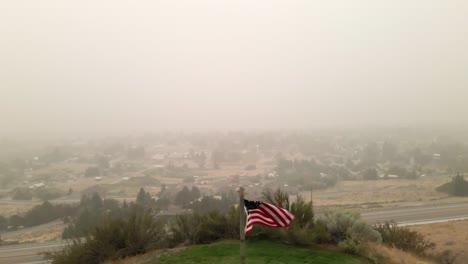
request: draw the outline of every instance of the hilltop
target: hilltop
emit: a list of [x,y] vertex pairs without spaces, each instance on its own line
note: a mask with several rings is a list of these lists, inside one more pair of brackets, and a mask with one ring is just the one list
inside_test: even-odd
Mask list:
[[[336,251],[330,250],[320,249],[316,247],[302,247],[287,245],[275,242],[267,241],[247,241],[246,248],[246,253],[248,264],[265,263],[286,263],[290,264],[299,263],[303,264],[308,263],[331,263],[350,264],[369,263],[361,258]],[[147,264],[172,263],[186,264],[190,263],[207,264],[222,263],[224,264],[239,263],[239,241],[231,240],[227,240],[209,244],[197,245],[190,247],[172,254],[165,251],[162,252],[162,256],[152,255],[151,260],[144,257],[138,257],[121,260],[109,263],[118,264],[138,264],[143,263]]]

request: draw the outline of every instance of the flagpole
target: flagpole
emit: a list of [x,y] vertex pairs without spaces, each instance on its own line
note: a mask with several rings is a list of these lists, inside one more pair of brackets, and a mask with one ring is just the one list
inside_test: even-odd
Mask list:
[[245,223],[246,219],[244,207],[244,188],[240,186],[239,191],[239,205],[240,225],[240,264],[245,264]]

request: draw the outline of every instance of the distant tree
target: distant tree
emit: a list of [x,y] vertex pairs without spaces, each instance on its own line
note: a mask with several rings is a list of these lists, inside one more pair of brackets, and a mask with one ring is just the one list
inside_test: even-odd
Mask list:
[[16,227],[21,226],[25,225],[24,224],[24,218],[20,216],[16,215],[14,215],[9,218],[9,225]]
[[59,189],[55,188],[49,188],[41,187],[43,188],[36,189],[35,192],[35,196],[41,200],[43,201],[55,199],[60,197],[64,195],[64,192]]
[[85,176],[88,177],[95,177],[100,175],[100,171],[99,167],[88,167],[85,172]]
[[160,191],[157,195],[157,197],[161,198],[162,197],[166,194],[167,187],[166,184],[162,184],[161,187]]
[[191,199],[192,201],[198,199],[201,195],[200,190],[195,186],[193,186],[191,190]]
[[371,143],[367,144],[364,150],[363,157],[363,161],[366,165],[371,166],[375,165],[378,159],[380,152],[378,145],[374,142],[369,142]]
[[145,153],[145,148],[140,146],[141,147],[134,147],[130,148],[127,152],[127,157],[131,159],[141,159],[145,157],[146,151]]
[[[8,224],[7,222],[7,218],[3,216],[0,215],[0,230],[4,230],[6,229]],[[0,241],[1,243],[1,239]]]
[[367,180],[374,180],[378,179],[378,174],[376,169],[374,168],[370,168],[366,170],[363,175],[363,178]]
[[466,182],[463,175],[461,174],[459,174],[454,177],[453,177],[452,181],[453,195],[458,196],[468,196],[468,182]]
[[256,169],[256,165],[254,164],[250,164],[248,165],[243,169],[246,170],[255,170]]
[[110,166],[109,159],[107,157],[103,156],[98,156],[97,159],[97,164],[99,168],[104,169],[108,169]]
[[203,152],[196,154],[195,158],[199,168],[202,169],[204,168],[206,161],[206,154]]
[[98,209],[103,207],[103,200],[98,193],[94,193],[91,198],[90,203],[92,207]]
[[385,160],[390,160],[390,161],[394,160],[397,155],[398,152],[397,147],[395,144],[387,141],[385,141],[382,147],[382,155]]
[[464,178],[463,174],[458,174],[452,178],[451,182],[446,183],[436,188],[436,190],[442,192],[447,193],[454,196],[468,196],[468,183]]
[[153,204],[154,206],[154,200],[148,192],[144,192],[146,191],[142,188],[140,188],[139,192],[136,199],[136,203],[144,207],[151,207]]
[[236,163],[241,161],[242,157],[241,153],[237,151],[231,151],[226,154],[226,160],[229,162],[236,162]]
[[411,155],[413,156],[416,163],[422,166],[424,166],[428,164],[431,160],[431,155],[425,154],[422,152],[420,148],[416,148],[411,151]]
[[223,151],[219,150],[216,150],[212,152],[211,157],[212,162],[215,169],[219,169],[219,165],[224,161],[225,157],[225,153]]
[[179,205],[185,208],[187,207],[192,200],[192,195],[187,186],[184,186],[182,190],[177,193],[175,199],[175,204]]
[[5,187],[14,182],[18,177],[19,176],[17,172],[5,164],[1,164],[0,162],[0,186]]
[[33,197],[33,195],[29,188],[16,188],[12,197],[13,200],[31,200]]
[[154,204],[157,209],[163,210],[167,210],[169,205],[170,205],[170,201],[168,197],[162,197],[158,199],[155,203],[156,204]]

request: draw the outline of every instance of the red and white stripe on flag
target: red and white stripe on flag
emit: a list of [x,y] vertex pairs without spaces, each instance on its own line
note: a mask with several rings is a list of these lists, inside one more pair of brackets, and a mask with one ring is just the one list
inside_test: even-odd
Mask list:
[[[255,205],[246,206],[247,215],[247,219],[245,229],[245,233],[247,234],[251,232],[254,224],[262,225],[272,227],[288,227],[292,222],[294,218],[294,215],[288,211],[280,207],[263,202],[255,202]],[[249,203],[254,203],[246,200],[245,203]]]

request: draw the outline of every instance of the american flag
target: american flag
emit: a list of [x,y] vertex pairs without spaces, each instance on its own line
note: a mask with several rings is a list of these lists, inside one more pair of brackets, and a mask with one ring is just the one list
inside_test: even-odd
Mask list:
[[257,201],[250,201],[244,199],[244,204],[247,214],[247,219],[245,229],[245,233],[247,234],[251,232],[254,224],[264,225],[271,227],[288,227],[294,219],[294,215],[288,211],[280,207],[263,202]]

